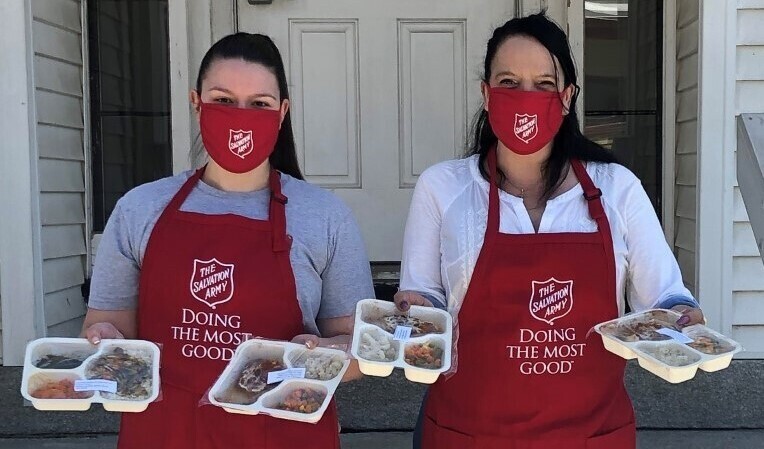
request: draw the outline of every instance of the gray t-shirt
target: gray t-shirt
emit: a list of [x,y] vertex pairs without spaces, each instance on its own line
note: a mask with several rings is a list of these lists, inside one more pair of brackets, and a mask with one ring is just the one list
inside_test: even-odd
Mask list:
[[[287,231],[293,238],[290,256],[306,332],[318,334],[316,319],[330,318],[353,315],[357,300],[374,297],[369,263],[359,229],[349,208],[330,192],[283,174],[281,180],[283,194],[290,198],[286,207]],[[137,308],[140,271],[150,235],[162,212],[192,172],[187,172],[136,187],[119,200],[107,224],[97,251],[88,307],[101,310],[126,310]],[[243,193],[220,191],[200,181],[187,198],[180,210],[214,215],[231,213],[254,219],[268,219],[269,189]]]

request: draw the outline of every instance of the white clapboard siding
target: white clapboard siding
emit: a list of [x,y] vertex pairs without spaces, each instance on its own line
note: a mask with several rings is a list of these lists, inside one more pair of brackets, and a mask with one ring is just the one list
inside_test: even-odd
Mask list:
[[764,9],[764,0],[737,0],[737,7],[739,10],[746,9]]
[[741,9],[738,11],[737,24],[737,45],[764,45],[764,28],[761,23],[764,23],[764,8],[756,8],[754,9]]
[[759,257],[759,252],[753,231],[749,223],[734,223],[733,228],[733,256],[750,257]]
[[764,80],[738,80],[736,83],[736,97],[737,113],[759,113],[763,111],[762,104],[762,95],[764,95]]
[[[732,313],[733,335],[753,357],[764,357],[764,265],[754,238],[740,191],[736,184],[733,197],[733,302]],[[764,0],[738,0],[736,66],[736,113],[764,113]]]
[[[33,42],[33,46],[35,54],[59,59],[65,62],[81,66],[82,65],[81,42],[81,38],[80,34],[36,20],[34,20],[32,28],[34,37]],[[48,0],[34,0],[34,2],[46,1]]]
[[733,193],[734,200],[734,204],[733,208],[734,214],[734,222],[749,222],[749,218],[746,209],[739,187],[736,186],[734,189],[734,195]]
[[742,354],[742,356],[748,356],[757,358],[761,358],[761,355],[764,354],[764,339],[762,339],[762,335],[764,335],[764,325],[747,325],[749,326],[734,325],[732,329],[732,338],[739,342],[745,350]]
[[58,323],[49,327],[48,326],[47,335],[53,337],[68,337],[75,336],[79,335],[82,329],[82,324],[84,320],[84,315],[67,321],[62,323]]
[[44,260],[81,255],[86,255],[86,250],[85,239],[82,233],[83,229],[82,225],[77,224],[73,225],[66,225],[44,226],[41,237],[42,241],[42,254]]
[[85,280],[87,247],[85,194],[86,180],[84,145],[85,140],[81,6],[80,0],[32,0],[35,98],[37,120],[38,170],[40,197],[41,240],[45,321],[49,335],[77,335],[76,323],[85,312],[85,306],[80,287]]
[[674,237],[675,253],[681,269],[685,285],[694,293],[696,276],[695,269],[696,265],[697,167],[698,130],[697,126],[698,110],[698,84],[699,4],[698,0],[677,0],[676,25],[677,29],[676,56],[676,104],[675,191],[675,233]]
[[32,14],[35,19],[52,25],[52,26],[64,28],[79,34],[81,27],[80,6],[79,1],[71,0],[44,0],[40,1],[36,0],[32,2]]
[[61,159],[84,161],[83,147],[84,143],[82,130],[42,124],[37,124],[37,131],[38,153],[41,158]]
[[41,192],[84,192],[84,167],[82,162],[75,161],[41,158],[39,162],[39,168],[40,178],[39,183]]
[[693,288],[696,280],[695,269],[696,266],[695,253],[690,251],[685,250],[677,246],[676,251],[676,256],[683,273],[683,279],[685,286],[689,289]]
[[68,225],[77,224],[81,225],[85,223],[85,212],[82,195],[77,192],[68,192],[58,193],[48,193],[41,196],[40,201],[41,223],[44,226],[59,225]]
[[78,66],[69,64],[64,64],[57,60],[38,55],[34,59],[34,68],[36,84],[37,89],[43,89],[70,95],[78,98],[82,96],[82,68]]
[[761,63],[764,58],[764,45],[737,46],[736,68],[737,80],[741,81],[746,80],[759,81],[764,79],[764,64]]
[[82,299],[82,295],[80,286],[76,286],[71,288],[52,293],[45,296],[44,304],[46,320],[49,327],[81,317],[86,311],[86,307]]

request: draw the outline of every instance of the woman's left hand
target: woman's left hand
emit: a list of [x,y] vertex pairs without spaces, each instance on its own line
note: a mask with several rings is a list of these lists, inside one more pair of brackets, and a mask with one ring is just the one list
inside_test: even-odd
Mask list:
[[696,308],[685,305],[677,305],[671,309],[682,314],[682,316],[677,320],[676,324],[681,327],[685,327],[697,324],[705,324],[705,318],[703,312],[700,308]]

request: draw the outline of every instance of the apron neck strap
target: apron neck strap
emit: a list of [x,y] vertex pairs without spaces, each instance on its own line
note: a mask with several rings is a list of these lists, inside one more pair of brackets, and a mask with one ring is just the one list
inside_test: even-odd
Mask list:
[[580,160],[575,159],[571,161],[571,165],[577,178],[582,187],[584,192],[583,196],[587,202],[588,207],[591,218],[597,221],[598,224],[602,224],[600,222],[605,216],[605,211],[601,199],[602,191],[594,185],[583,164]]
[[[269,220],[271,227],[274,252],[290,251],[291,246],[290,239],[286,231],[286,205],[289,199],[281,193],[280,173],[272,168],[269,175],[269,188],[271,193],[269,204]],[[184,184],[172,199],[165,211],[167,213],[178,211],[194,187],[201,178],[205,170],[206,165],[196,171]]]
[[[600,189],[595,186],[580,160],[575,159],[571,161],[571,165],[584,191],[584,197],[586,200],[590,215],[598,224],[602,229],[602,220],[606,218],[605,212],[601,199],[602,193]],[[490,176],[489,181],[489,200],[487,232],[498,232],[500,219],[497,165],[497,149],[495,145],[488,153],[488,163]]]
[[271,225],[274,252],[278,252],[289,251],[291,246],[290,238],[287,233],[286,226],[286,206],[288,199],[281,191],[280,173],[272,168],[269,175],[269,185],[271,193],[269,208],[269,221]]
[[201,178],[205,170],[206,166],[203,166],[194,172],[182,186],[180,190],[176,193],[168,205],[165,209],[165,212],[174,212],[179,210],[194,187]]
[[489,198],[488,217],[486,233],[499,233],[500,217],[500,204],[498,188],[497,159],[497,148],[495,145],[488,153],[489,179]]

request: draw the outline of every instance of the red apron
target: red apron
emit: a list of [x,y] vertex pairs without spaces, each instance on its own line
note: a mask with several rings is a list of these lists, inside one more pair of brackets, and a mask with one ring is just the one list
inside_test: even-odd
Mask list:
[[496,153],[494,149],[489,155],[490,183],[488,220],[484,243],[459,315],[458,372],[448,380],[442,378],[429,390],[423,429],[423,449],[635,449],[636,437],[633,410],[623,382],[625,361],[605,350],[599,338],[586,339],[587,332],[597,323],[617,317],[614,256],[609,224],[597,189],[579,161],[572,161],[572,167],[583,188],[590,215],[598,224],[598,233],[504,234],[499,232],[499,196],[496,184]]
[[138,337],[162,344],[162,400],[153,404],[143,413],[123,413],[118,449],[233,449],[246,448],[291,449],[297,447],[339,448],[338,424],[335,406],[331,405],[319,423],[314,425],[276,419],[261,415],[251,416],[230,414],[212,405],[199,406],[199,402],[220,374],[240,342],[252,337],[288,340],[303,332],[302,314],[297,299],[294,278],[289,258],[291,241],[286,233],[285,198],[281,193],[279,174],[272,170],[269,181],[271,192],[268,220],[255,220],[235,215],[209,215],[180,211],[181,207],[204,171],[199,169],[183,186],[162,213],[150,237],[141,272],[138,312]]

